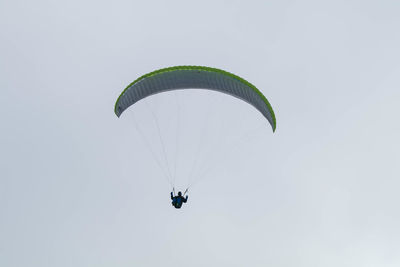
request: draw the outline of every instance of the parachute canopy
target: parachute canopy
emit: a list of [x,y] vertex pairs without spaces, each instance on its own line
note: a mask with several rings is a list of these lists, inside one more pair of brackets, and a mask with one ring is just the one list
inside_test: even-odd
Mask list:
[[127,108],[140,100],[152,95],[163,92],[182,89],[207,89],[227,94],[238,98],[248,103],[256,108],[269,122],[274,132],[276,128],[276,120],[273,109],[266,98],[255,86],[243,79],[231,73],[219,69],[201,66],[175,66],[154,71],[150,73],[143,75],[127,86],[118,98],[115,104],[115,114],[119,117]]

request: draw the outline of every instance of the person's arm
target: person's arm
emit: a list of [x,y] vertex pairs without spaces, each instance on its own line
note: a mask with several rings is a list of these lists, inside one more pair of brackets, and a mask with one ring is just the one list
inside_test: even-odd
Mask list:
[[186,203],[188,199],[188,196],[185,196],[187,197],[183,199],[183,202]]
[[171,199],[173,199],[173,192],[171,192]]

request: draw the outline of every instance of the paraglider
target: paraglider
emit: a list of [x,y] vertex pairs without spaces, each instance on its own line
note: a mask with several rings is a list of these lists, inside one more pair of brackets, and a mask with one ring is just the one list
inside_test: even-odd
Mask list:
[[[140,77],[127,86],[120,95],[115,103],[114,112],[119,118],[125,110],[139,101],[153,95],[169,91],[195,89],[204,89],[218,92],[235,97],[246,102],[251,105],[259,111],[269,123],[274,133],[276,126],[276,120],[274,112],[270,104],[264,95],[253,85],[242,78],[226,71],[219,69],[201,66],[175,66],[154,71]],[[182,204],[188,201],[180,191],[175,197],[171,191],[172,205],[178,209],[182,207]],[[163,146],[164,157],[165,159],[165,149]],[[170,182],[171,186],[174,186],[173,182]],[[169,177],[173,176],[170,173]],[[160,128],[158,130],[160,135]],[[168,167],[168,160],[166,164]]]
[[[171,192],[171,196],[172,204],[176,209],[180,209],[182,206],[182,204],[187,202],[188,198],[187,194],[185,198],[184,194],[182,197],[182,193],[180,190],[177,195],[174,196],[173,192]],[[185,195],[186,193],[188,191],[185,191]]]
[[266,98],[256,87],[240,77],[228,72],[219,69],[200,66],[176,66],[157,70],[142,76],[127,86],[118,98],[115,104],[114,112],[119,117],[127,108],[140,100],[152,95],[168,91],[187,89],[206,89],[216,91],[230,95],[245,101],[256,108],[269,122],[274,132],[276,128],[276,119],[272,107]]

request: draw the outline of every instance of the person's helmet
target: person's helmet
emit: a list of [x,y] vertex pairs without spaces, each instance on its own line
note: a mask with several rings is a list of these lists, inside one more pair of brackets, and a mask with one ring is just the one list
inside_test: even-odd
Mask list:
[[181,191],[179,191],[178,194],[180,197],[182,195]]

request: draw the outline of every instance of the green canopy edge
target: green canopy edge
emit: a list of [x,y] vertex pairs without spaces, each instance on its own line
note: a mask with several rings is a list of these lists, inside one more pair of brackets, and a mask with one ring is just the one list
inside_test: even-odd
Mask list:
[[271,113],[273,121],[273,130],[275,133],[276,125],[276,117],[271,105],[267,99],[262,93],[262,92],[258,89],[252,84],[246,80],[232,73],[219,69],[210,67],[202,66],[174,66],[160,69],[146,74],[138,78],[128,85],[119,96],[115,104],[114,111],[117,114],[117,105],[121,97],[126,91],[130,87],[134,84],[141,80],[154,75],[161,73],[178,70],[194,70],[214,72],[220,73],[231,77],[238,80],[251,88],[261,97],[264,102],[268,107]]

